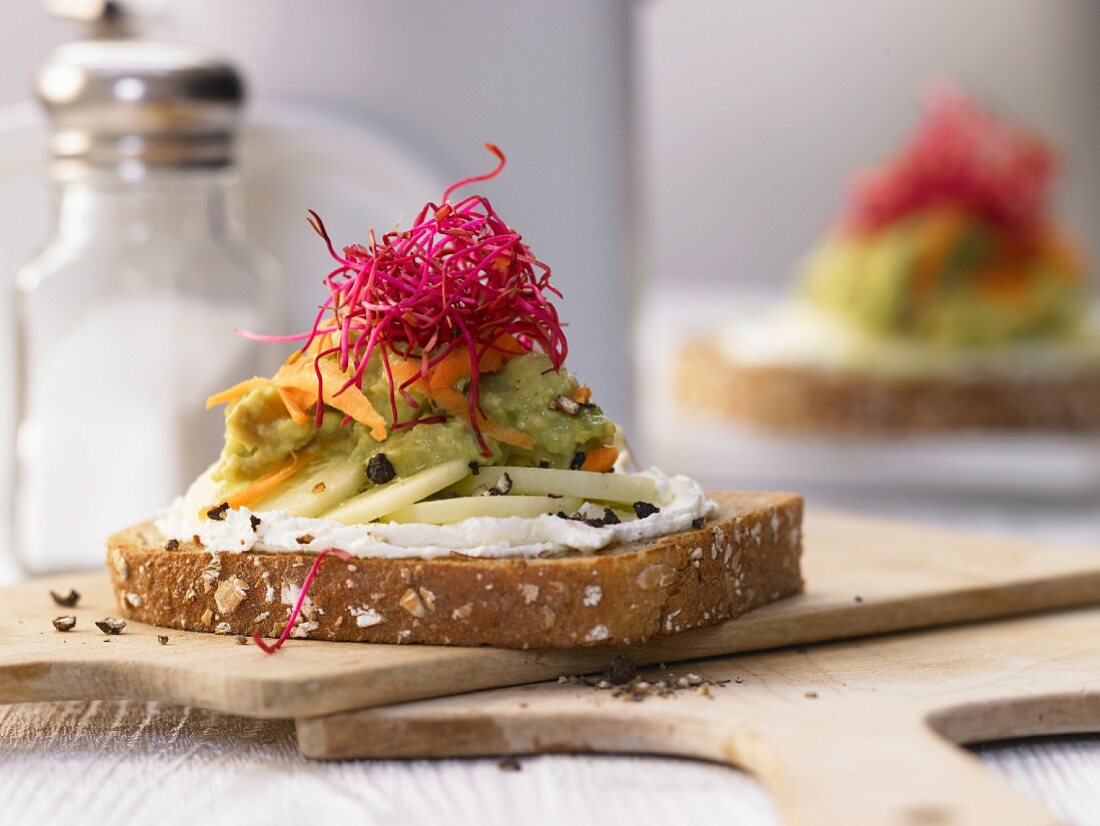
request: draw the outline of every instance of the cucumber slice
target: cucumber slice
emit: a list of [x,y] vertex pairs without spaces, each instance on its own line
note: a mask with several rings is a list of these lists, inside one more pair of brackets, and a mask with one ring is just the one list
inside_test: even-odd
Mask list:
[[640,501],[656,503],[658,492],[656,484],[650,478],[628,474],[602,473],[569,470],[523,467],[486,467],[480,469],[479,474],[466,479],[454,487],[456,492],[465,495],[471,494],[481,485],[492,487],[505,472],[513,482],[509,492],[514,495],[546,496],[551,494],[599,501],[629,503]]
[[469,518],[480,517],[506,518],[511,517],[533,518],[543,514],[561,512],[572,513],[582,506],[583,500],[576,498],[559,498],[543,496],[476,496],[426,501],[406,506],[385,516],[382,521],[405,523],[418,523],[439,525],[457,523]]
[[295,516],[316,517],[355,495],[366,481],[364,463],[341,456],[309,465],[281,486],[258,501],[251,510],[284,510]]
[[453,460],[424,470],[411,476],[366,491],[323,514],[324,518],[338,521],[348,524],[362,524],[374,521],[385,515],[417,502],[453,484],[470,474],[470,468],[464,460]]
[[208,510],[217,506],[224,500],[220,499],[222,486],[210,477],[217,463],[216,461],[194,481],[183,496],[182,511],[190,518],[203,518]]

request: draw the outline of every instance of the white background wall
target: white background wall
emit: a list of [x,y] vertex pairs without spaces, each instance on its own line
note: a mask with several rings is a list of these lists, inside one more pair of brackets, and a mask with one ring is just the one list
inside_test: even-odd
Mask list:
[[1072,229],[1100,255],[1100,3],[1079,0],[662,0],[640,8],[638,82],[645,219],[643,238],[648,239],[647,270],[661,283],[781,290],[792,262],[818,238],[839,206],[842,189],[851,171],[892,151],[919,115],[916,95],[922,81],[946,72],[1001,110],[1035,126],[1063,147],[1067,169],[1057,196]]

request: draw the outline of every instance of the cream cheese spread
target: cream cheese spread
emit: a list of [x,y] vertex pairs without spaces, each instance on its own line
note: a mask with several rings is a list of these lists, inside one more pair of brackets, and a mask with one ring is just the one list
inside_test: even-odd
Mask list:
[[870,335],[803,303],[791,303],[748,314],[723,330],[718,342],[723,355],[734,363],[753,366],[802,367],[902,378],[926,378],[952,376],[1020,376],[1100,369],[1100,313],[1094,314],[1080,334],[1062,339],[1025,341],[994,346],[954,346]]
[[[548,514],[532,518],[478,517],[447,525],[380,523],[349,525],[322,518],[297,517],[281,511],[252,511],[246,508],[228,510],[222,520],[198,519],[185,513],[181,498],[161,514],[156,525],[166,538],[184,541],[196,537],[209,552],[318,552],[334,546],[362,558],[433,558],[455,554],[477,558],[528,557],[574,550],[589,554],[613,544],[654,538],[688,529],[696,519],[711,516],[718,510],[699,483],[685,476],[667,476],[655,467],[640,473],[657,483],[659,512],[644,518],[598,527]],[[586,505],[592,516],[601,516],[604,509]],[[253,528],[253,515],[260,521]]]

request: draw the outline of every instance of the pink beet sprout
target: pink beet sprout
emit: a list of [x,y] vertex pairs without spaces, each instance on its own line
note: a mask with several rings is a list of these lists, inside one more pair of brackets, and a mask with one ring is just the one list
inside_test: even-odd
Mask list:
[[858,232],[872,232],[900,218],[926,208],[941,205],[957,205],[980,216],[1002,230],[1026,240],[1040,227],[1047,205],[1050,183],[1057,163],[1053,151],[1040,138],[1003,121],[978,106],[954,85],[944,82],[932,87],[925,96],[926,116],[898,155],[858,176],[852,188],[844,217],[846,226]]
[[[446,420],[439,415],[398,422],[397,394],[412,407],[418,406],[407,389],[454,351],[465,347],[472,361],[468,392],[469,420],[484,455],[490,455],[477,421],[481,361],[486,353],[518,347],[524,352],[541,350],[559,370],[567,355],[567,340],[550,296],[562,297],[550,282],[551,268],[535,258],[519,233],[509,227],[482,195],[471,195],[452,203],[450,197],[457,188],[496,177],[506,164],[504,154],[492,143],[485,146],[499,160],[492,172],[458,181],[445,189],[440,204],[425,204],[408,230],[392,230],[377,238],[372,228],[367,245],[353,244],[337,252],[319,216],[310,210],[310,224],[324,241],[337,266],[323,279],[329,293],[308,333],[278,338],[252,336],[264,341],[303,341],[303,354],[318,338],[324,341],[314,361],[333,356],[350,377],[339,392],[362,384],[363,373],[373,353],[378,350],[389,384],[393,429]],[[419,360],[420,372],[397,384],[391,368],[393,358]],[[321,374],[318,366],[318,427],[324,411]]]
[[258,631],[253,634],[253,642],[266,653],[271,654],[280,649],[291,634],[308,594],[309,589],[318,571],[323,560],[327,555],[332,554],[345,561],[349,561],[354,558],[349,552],[336,548],[327,548],[319,553],[307,574],[303,582],[300,593],[291,613],[278,639],[271,645],[266,644]]

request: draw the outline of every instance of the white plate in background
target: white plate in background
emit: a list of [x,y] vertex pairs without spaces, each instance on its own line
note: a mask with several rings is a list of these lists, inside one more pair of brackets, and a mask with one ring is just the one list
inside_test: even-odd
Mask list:
[[681,341],[704,334],[775,301],[750,296],[699,294],[661,290],[642,302],[638,322],[638,418],[641,461],[697,476],[712,484],[745,489],[784,488],[823,492],[857,502],[860,494],[901,494],[1025,500],[1080,500],[1097,502],[1100,495],[1100,436],[1053,432],[1033,433],[977,432],[897,438],[835,439],[778,436],[693,415],[676,405],[671,382],[673,359]]

